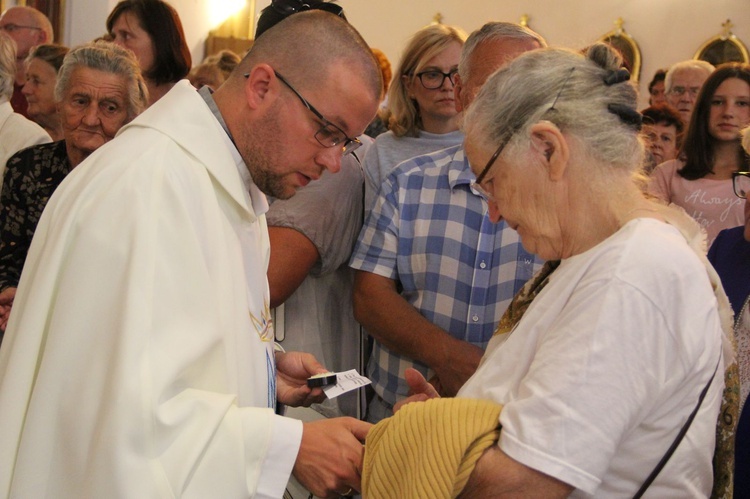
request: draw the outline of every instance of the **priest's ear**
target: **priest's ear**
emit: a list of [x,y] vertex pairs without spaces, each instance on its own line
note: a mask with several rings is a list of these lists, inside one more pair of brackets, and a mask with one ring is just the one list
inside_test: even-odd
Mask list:
[[281,82],[270,65],[263,63],[259,63],[251,68],[249,72],[245,74],[244,92],[248,104],[251,109],[258,109],[269,104],[278,97],[281,91]]

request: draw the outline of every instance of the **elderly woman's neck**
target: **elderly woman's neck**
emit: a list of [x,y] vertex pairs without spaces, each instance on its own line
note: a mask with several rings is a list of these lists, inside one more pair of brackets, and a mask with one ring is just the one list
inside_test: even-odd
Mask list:
[[567,216],[563,227],[564,241],[562,259],[587,251],[613,235],[630,220],[644,216],[655,216],[656,212],[653,204],[644,197],[642,192],[633,179],[626,173],[615,175],[606,179],[572,182],[577,188],[569,193]]
[[67,156],[72,168],[76,167],[88,157],[93,151],[87,151],[71,146],[69,142],[66,141],[66,148]]

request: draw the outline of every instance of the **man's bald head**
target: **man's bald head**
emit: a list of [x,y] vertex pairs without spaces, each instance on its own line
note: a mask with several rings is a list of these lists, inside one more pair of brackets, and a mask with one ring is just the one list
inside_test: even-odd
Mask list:
[[4,29],[14,40],[17,46],[17,58],[22,59],[26,57],[31,48],[37,45],[47,43],[52,43],[54,37],[54,33],[52,25],[48,18],[39,10],[25,6],[17,6],[7,9],[0,17],[0,29]]
[[262,37],[256,39],[253,46],[231,78],[241,84],[242,76],[259,63],[266,63],[297,84],[300,91],[321,85],[326,79],[331,66],[340,64],[348,67],[353,77],[362,78],[378,99],[382,90],[382,78],[378,64],[366,42],[354,28],[339,17],[328,12],[316,10],[297,13],[283,20],[265,32]]
[[548,46],[546,42],[540,35],[526,27],[518,24],[507,22],[488,22],[469,36],[462,50],[459,66],[459,73],[455,87],[456,105],[459,112],[467,108],[486,81],[494,72],[508,63],[524,52]]

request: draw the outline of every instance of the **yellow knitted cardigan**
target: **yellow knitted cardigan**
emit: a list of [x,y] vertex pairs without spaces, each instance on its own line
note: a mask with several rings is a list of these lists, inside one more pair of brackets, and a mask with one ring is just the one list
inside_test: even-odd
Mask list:
[[499,417],[502,408],[500,404],[487,400],[460,398],[436,398],[420,403],[413,403],[403,406],[393,417],[383,420],[371,429],[366,440],[362,479],[362,493],[364,499],[456,498],[464,488],[477,461],[484,451],[498,441],[500,432]]

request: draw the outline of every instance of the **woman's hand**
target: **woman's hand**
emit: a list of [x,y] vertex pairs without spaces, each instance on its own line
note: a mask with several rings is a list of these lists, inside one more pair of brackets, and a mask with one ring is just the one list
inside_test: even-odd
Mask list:
[[428,382],[424,376],[417,370],[413,368],[407,368],[404,373],[406,381],[410,388],[411,396],[399,402],[394,405],[394,414],[404,405],[412,402],[425,401],[434,398],[439,398],[440,396],[438,392],[432,384]]

